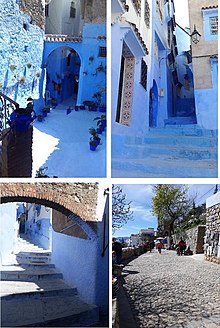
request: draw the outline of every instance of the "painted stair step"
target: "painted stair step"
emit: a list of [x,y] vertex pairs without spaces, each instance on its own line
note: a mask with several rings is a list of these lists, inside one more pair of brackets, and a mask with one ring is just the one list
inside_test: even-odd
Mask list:
[[21,265],[26,264],[48,264],[50,263],[50,259],[46,259],[40,258],[42,259],[37,258],[33,259],[35,258],[26,258],[20,257],[22,258],[17,257],[16,259],[17,263]]
[[32,281],[54,279],[62,279],[63,277],[62,273],[58,272],[40,271],[25,271],[23,272],[19,270],[17,271],[1,271],[1,280],[4,281],[11,281],[9,280],[18,281]]
[[40,299],[12,301],[4,301],[3,299],[1,303],[2,307],[2,315],[1,322],[2,326],[7,327],[24,326],[38,324],[47,322],[53,324],[52,320],[57,322],[56,326],[64,326],[64,322],[68,321],[72,322],[71,327],[74,327],[97,323],[99,319],[98,309],[95,305],[90,305],[81,300],[79,296],[75,295],[76,296],[54,297],[47,297]]
[[70,286],[60,279],[52,279],[54,280],[30,281],[0,281],[1,291],[1,300],[8,301],[12,300],[25,299],[39,299],[44,297],[53,296],[68,296],[77,294],[77,288]]
[[34,251],[36,252],[24,251],[20,251],[16,253],[15,253],[18,257],[18,255],[21,256],[31,256],[40,257],[44,257],[48,256],[49,257],[51,256],[51,252],[38,252]]
[[149,134],[164,134],[179,135],[194,136],[213,137],[217,137],[218,133],[217,130],[210,130],[202,129],[196,125],[183,125],[185,126],[179,125],[167,125],[167,126],[159,128],[150,128],[149,130]]
[[[112,177],[128,177],[133,178],[140,177],[153,177],[156,175],[159,177],[182,177],[186,178],[187,177],[204,178],[217,177],[217,165],[215,161],[209,160],[195,161],[181,158],[181,159],[169,157],[159,158],[150,157],[146,159],[128,159],[114,158],[112,162]],[[123,171],[125,173],[122,175]]]
[[168,146],[164,145],[152,145],[154,146],[147,144],[149,145],[125,145],[124,148],[124,158],[130,158],[132,161],[132,158],[145,158],[152,155],[157,155],[159,156],[164,155],[168,155],[174,157],[182,158],[186,158],[194,160],[211,159],[216,159],[217,161],[218,155],[217,150],[213,149],[209,150],[204,150],[189,146],[187,147]]

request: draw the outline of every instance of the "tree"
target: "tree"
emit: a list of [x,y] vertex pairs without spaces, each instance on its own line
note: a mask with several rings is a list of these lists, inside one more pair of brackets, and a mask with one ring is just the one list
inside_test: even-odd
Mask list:
[[174,225],[175,221],[184,217],[192,207],[193,201],[188,198],[187,193],[187,187],[184,185],[170,185],[160,184],[162,185],[157,185],[153,187],[153,192],[154,190],[155,195],[152,199],[152,213],[158,217],[158,225],[161,231],[167,230],[169,237],[174,231]]
[[126,195],[125,195],[122,190],[123,189],[118,186],[113,185],[112,192],[112,224],[113,232],[120,228],[129,221],[133,219],[133,212],[132,212],[130,207],[131,201],[129,203],[126,199]]

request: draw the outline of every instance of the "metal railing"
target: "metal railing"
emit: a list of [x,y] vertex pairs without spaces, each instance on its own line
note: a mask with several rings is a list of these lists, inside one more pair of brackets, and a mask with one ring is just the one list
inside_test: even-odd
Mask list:
[[2,132],[2,131],[8,127],[9,127],[8,120],[9,122],[10,115],[14,110],[19,108],[19,104],[7,96],[0,92],[0,136]]

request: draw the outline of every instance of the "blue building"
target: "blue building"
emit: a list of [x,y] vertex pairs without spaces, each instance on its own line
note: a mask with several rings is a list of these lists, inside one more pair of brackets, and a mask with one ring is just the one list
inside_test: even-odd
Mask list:
[[[133,0],[119,1],[113,0],[112,5],[112,54],[112,177],[214,177],[217,173],[217,143],[215,126],[207,123],[211,121],[210,111],[205,114],[204,105],[199,105],[197,99],[198,92],[196,86],[195,68],[193,54],[193,48],[190,43],[190,39],[194,30],[176,24],[174,0],[142,1]],[[213,77],[216,81],[216,53],[210,59],[213,69]],[[216,107],[216,96],[213,103]],[[202,115],[205,121],[201,124]]]
[[106,17],[104,0],[84,1],[80,2],[57,0],[47,1],[46,7],[42,6],[34,14],[35,3],[23,5],[23,2],[14,0],[7,1],[3,0],[0,5],[0,12],[5,14],[1,18],[0,45],[0,91],[17,102],[22,107],[26,106],[28,97],[33,97],[35,105],[35,110],[39,111],[46,103],[52,99],[57,103],[71,97],[76,100],[72,104],[83,105],[84,101],[97,102],[97,92],[99,96],[99,104],[106,105]]

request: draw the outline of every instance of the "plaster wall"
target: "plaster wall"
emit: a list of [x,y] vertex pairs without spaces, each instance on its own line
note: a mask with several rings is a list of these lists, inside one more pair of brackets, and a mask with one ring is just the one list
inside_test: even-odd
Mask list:
[[40,92],[40,84],[39,80],[41,73],[41,67],[43,51],[43,43],[44,33],[42,29],[36,25],[31,23],[31,17],[28,15],[20,11],[19,5],[16,0],[2,0],[0,3],[0,16],[1,14],[0,26],[0,90],[8,96],[19,103],[21,107],[26,106],[28,96],[38,100]]
[[194,73],[194,83],[195,89],[208,89],[212,88],[212,79],[209,59],[210,55],[217,54],[218,52],[218,40],[206,40],[204,36],[205,35],[203,19],[202,7],[207,7],[211,6],[218,5],[218,0],[188,0],[189,6],[190,28],[192,32],[195,24],[198,31],[200,32],[201,36],[199,43],[195,44],[192,42],[193,69]]
[[[131,30],[130,23],[135,24],[140,34],[148,49],[149,53],[151,53],[151,28],[152,20],[151,3],[149,0],[150,12],[150,28],[147,28],[144,19],[144,1],[142,1],[142,9],[139,16],[131,0],[125,2],[129,7],[129,11],[124,13],[122,8],[113,3],[112,8],[113,12],[112,21],[112,35],[115,35],[112,39],[112,62],[111,66],[112,86],[112,135],[133,135],[142,136],[149,130],[149,93],[150,87],[151,55],[145,55],[138,44],[132,41],[128,36],[128,32]],[[132,108],[130,126],[127,126],[116,122],[116,118],[118,97],[119,84],[121,63],[123,41],[124,39],[135,59],[134,78]],[[145,90],[140,83],[141,75],[141,58],[143,58],[147,65],[147,88]]]
[[81,8],[80,1],[75,1],[75,5],[76,13],[75,18],[71,17],[70,16],[70,8],[72,0],[52,0],[49,5],[49,14],[47,18],[46,16],[46,26],[45,30],[46,34],[57,34],[78,35],[82,35],[83,19],[82,21],[81,14]]
[[102,258],[100,249],[97,241],[91,241],[61,234],[53,231],[52,236],[53,243],[52,248],[53,249],[52,256],[52,261],[63,273],[64,279],[69,283],[77,287],[79,293],[86,301],[100,306],[107,311],[108,297],[108,279],[105,278],[108,276],[108,262],[106,257]]
[[1,204],[0,207],[0,224],[1,228],[0,249],[0,265],[6,264],[7,258],[15,251],[17,244],[17,237],[19,225],[18,221],[16,219],[17,208],[16,203],[9,203],[7,204]]

